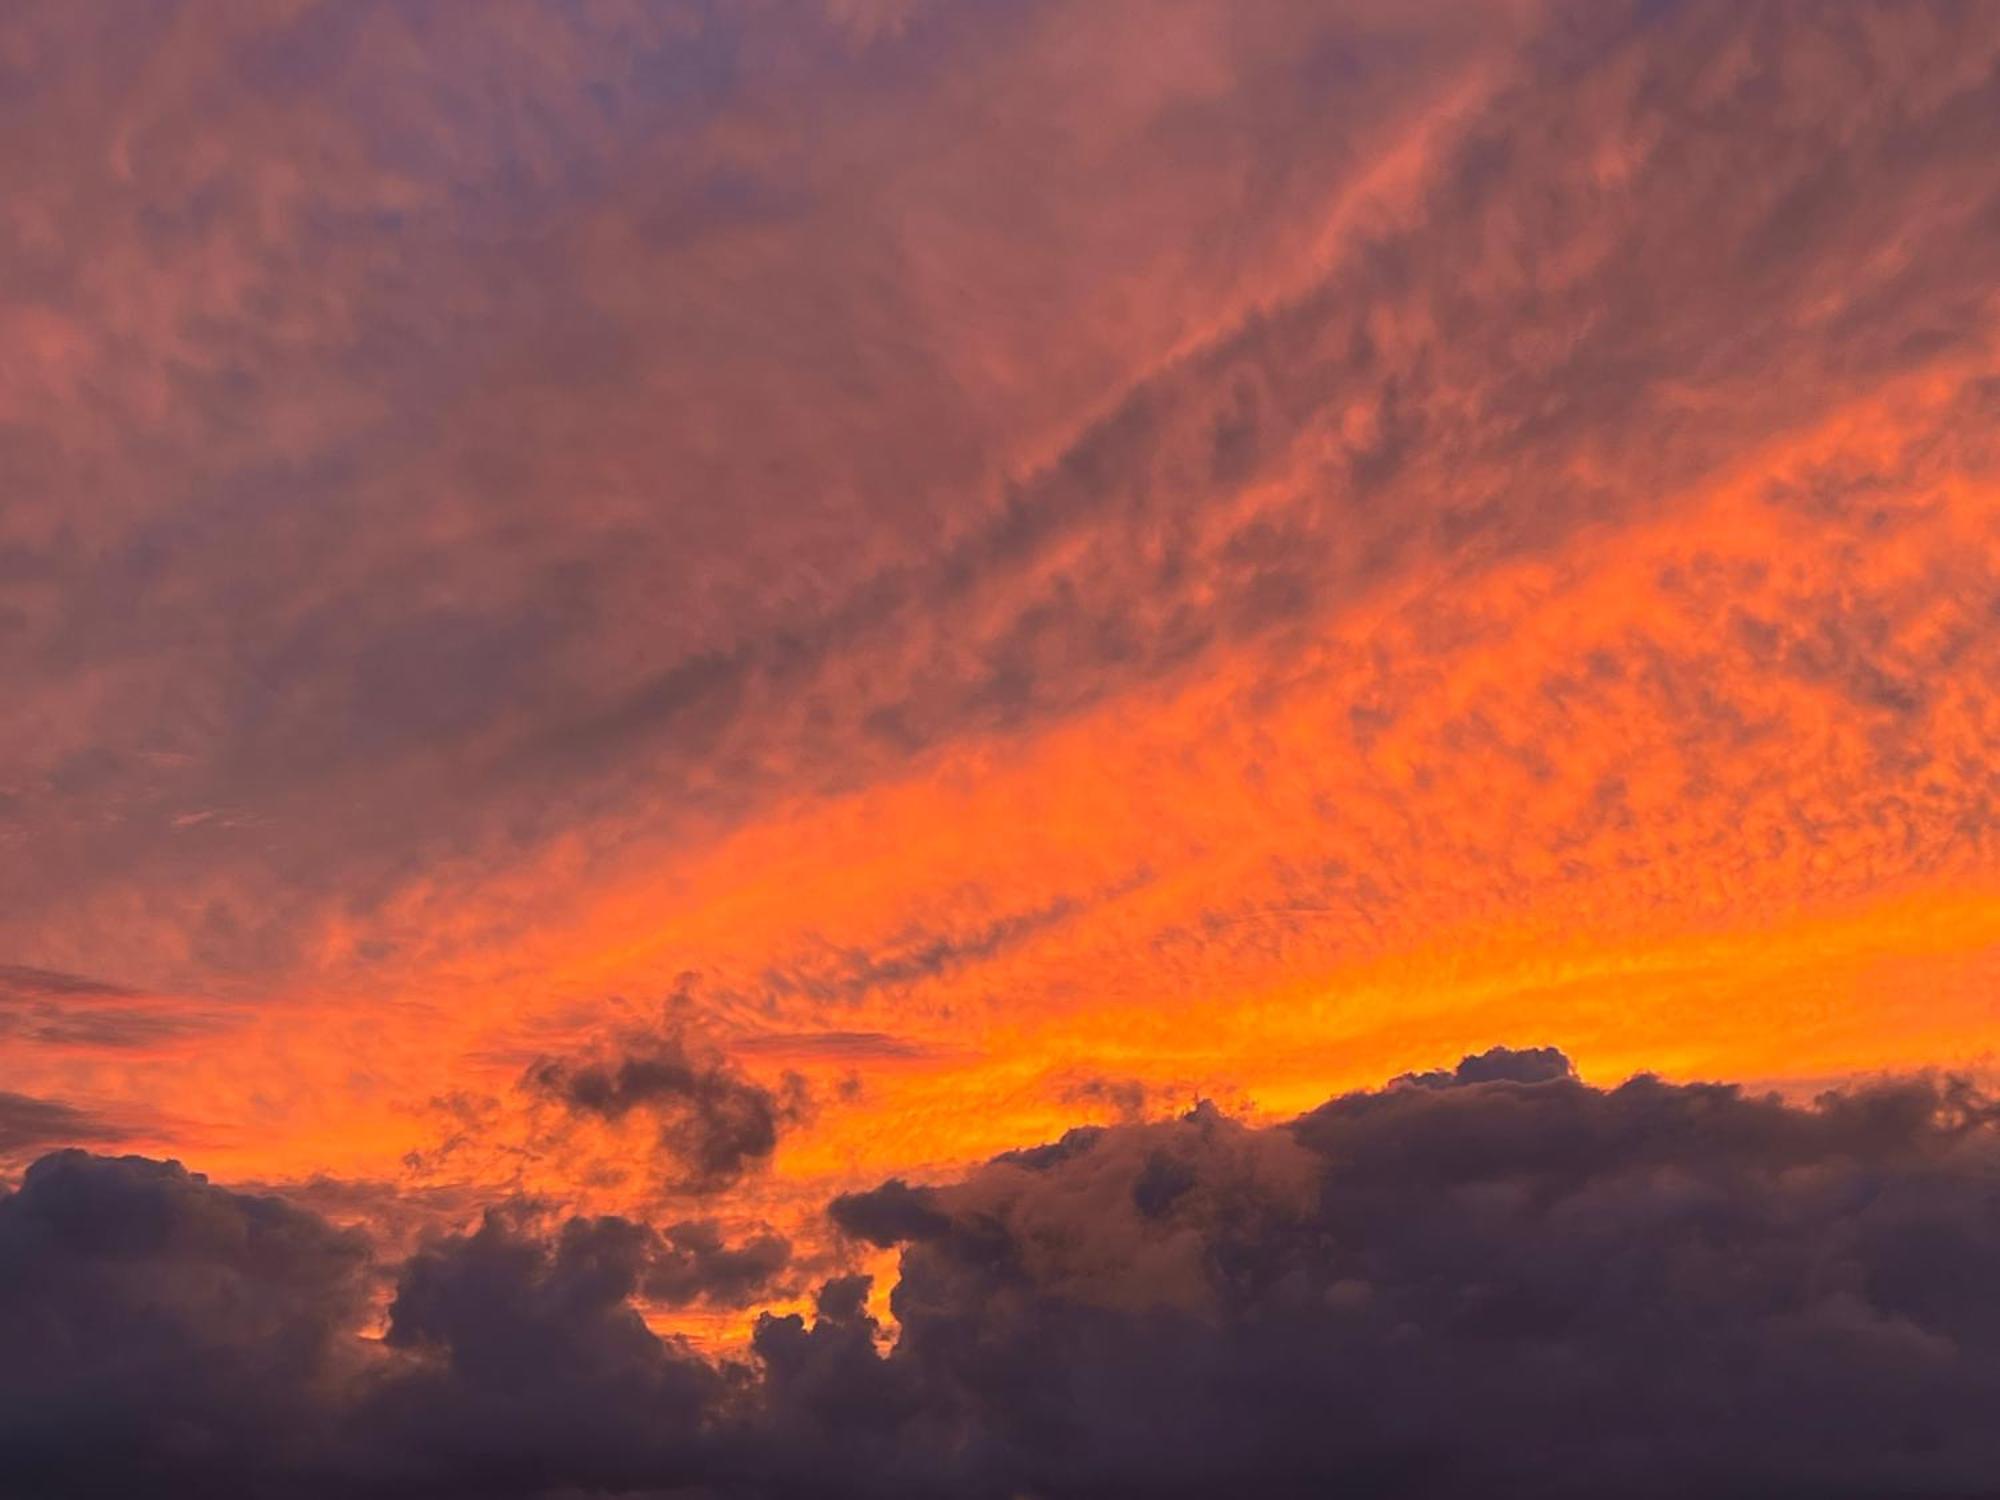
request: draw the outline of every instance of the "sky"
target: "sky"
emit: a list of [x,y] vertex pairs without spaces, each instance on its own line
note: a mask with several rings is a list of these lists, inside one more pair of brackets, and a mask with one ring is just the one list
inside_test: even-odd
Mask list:
[[[1975,1414],[2000,1391],[2000,1118],[1989,1098],[2000,1026],[2000,13],[1974,4],[1223,0],[648,0],[644,3],[83,2],[0,10],[0,1287],[0,1406],[0,1492],[61,1496],[145,1477],[205,1495],[1414,1493],[1988,1491],[2000,1451]],[[1561,1422],[1574,1401],[1604,1402],[1594,1437]]]

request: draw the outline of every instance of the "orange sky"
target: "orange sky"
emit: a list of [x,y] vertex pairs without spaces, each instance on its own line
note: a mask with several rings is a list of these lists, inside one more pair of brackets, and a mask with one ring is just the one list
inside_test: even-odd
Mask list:
[[[440,1213],[514,1187],[572,1206],[774,1223],[811,1247],[827,1195],[893,1174],[932,1176],[1082,1121],[1160,1116],[1207,1096],[1264,1117],[1494,1044],[1560,1044],[1587,1078],[1724,1076],[1800,1088],[1879,1069],[1991,1067],[2000,983],[2000,355],[1982,229],[2000,202],[1965,115],[2000,49],[1994,27],[1942,12],[1691,9],[1659,22],[1549,23],[1540,8],[1156,4],[1071,11],[839,5],[811,28],[755,5],[704,32],[670,8],[496,9],[490,28],[369,10],[314,41],[285,13],[185,12],[145,36],[78,36],[59,7],[9,42],[41,91],[30,139],[0,166],[9,244],[0,422],[16,495],[0,515],[0,641],[13,709],[0,733],[0,1047],[6,1091],[69,1106],[91,1139],[176,1156],[224,1181],[360,1183],[356,1214]],[[572,1119],[523,1085],[537,1059],[599,1057],[663,1027],[784,1103],[776,1151],[720,1194],[664,1187],[652,1119]]]

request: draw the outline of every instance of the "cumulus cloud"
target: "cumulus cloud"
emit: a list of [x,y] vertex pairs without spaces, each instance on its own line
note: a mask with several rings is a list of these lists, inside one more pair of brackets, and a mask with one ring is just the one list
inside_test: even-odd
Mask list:
[[723,1190],[769,1160],[777,1145],[781,1129],[797,1119],[805,1104],[801,1088],[795,1079],[776,1092],[739,1072],[723,1058],[706,1053],[679,1034],[632,1038],[608,1056],[595,1059],[542,1059],[529,1068],[523,1082],[529,1090],[575,1115],[617,1122],[635,1114],[656,1122],[658,1146],[667,1163],[666,1181],[674,1190],[703,1195]]
[[742,1301],[785,1263],[775,1236],[729,1242],[705,1220],[658,1229],[617,1217],[552,1222],[528,1205],[495,1207],[471,1230],[432,1238],[396,1269],[382,1339],[366,1340],[368,1246],[296,1206],[218,1188],[173,1164],[62,1153],[41,1160],[0,1207],[0,1407],[14,1490],[77,1495],[137,1476],[206,1493],[521,1494],[674,1489],[745,1495],[1293,1494],[1472,1495],[1983,1493],[1999,1482],[2000,1106],[1964,1083],[1929,1078],[1887,1082],[1796,1105],[1717,1084],[1584,1084],[1552,1048],[1482,1053],[1451,1070],[1340,1096],[1288,1123],[1252,1127],[1204,1104],[1179,1119],[1082,1131],[926,1188],[895,1182],[833,1202],[832,1222],[861,1241],[903,1245],[890,1331],[871,1312],[865,1275],[826,1281],[808,1313],[764,1314],[745,1356],[704,1357],[647,1325],[646,1302]]
[[0,1486],[22,1496],[136,1492],[213,1478],[217,1493],[255,1494],[281,1484],[281,1476],[321,1466],[334,1422],[366,1354],[355,1333],[366,1307],[367,1242],[277,1198],[227,1192],[177,1164],[134,1157],[102,1158],[71,1150],[41,1158],[0,1203]]
[[1393,1081],[1392,1086],[1447,1088],[1476,1083],[1502,1081],[1534,1083],[1574,1076],[1574,1070],[1567,1057],[1558,1049],[1547,1047],[1524,1049],[1497,1047],[1486,1052],[1465,1058],[1452,1070],[1434,1070],[1402,1075]]
[[[1376,1092],[1341,1097],[1286,1126],[1256,1131],[1204,1109],[1173,1123],[1112,1128],[1044,1158],[1005,1160],[920,1196],[900,1183],[835,1203],[834,1220],[851,1234],[908,1241],[892,1300],[901,1339],[875,1375],[921,1393],[921,1417],[887,1408],[902,1431],[957,1431],[967,1492],[1063,1495],[1260,1493],[1481,1494],[1973,1492],[2000,1477],[2000,1450],[1980,1412],[2000,1388],[2000,1322],[1991,1313],[2000,1236],[2000,1137],[1992,1104],[1954,1084],[1902,1082],[1795,1107],[1721,1086],[1674,1086],[1646,1076],[1606,1091],[1577,1082],[1559,1052],[1498,1050]],[[839,1452],[861,1453],[879,1432],[860,1421],[825,1438]],[[796,1362],[798,1333],[774,1330],[774,1346]]]
[[643,1226],[618,1218],[574,1219],[547,1235],[504,1210],[493,1210],[473,1232],[436,1241],[410,1258],[398,1281],[383,1342],[412,1359],[386,1373],[352,1412],[352,1450],[337,1461],[375,1463],[383,1485],[439,1495],[536,1494],[566,1489],[664,1488],[696,1479],[703,1421],[727,1394],[723,1376],[705,1362],[654,1335],[633,1304],[654,1259],[656,1240]]

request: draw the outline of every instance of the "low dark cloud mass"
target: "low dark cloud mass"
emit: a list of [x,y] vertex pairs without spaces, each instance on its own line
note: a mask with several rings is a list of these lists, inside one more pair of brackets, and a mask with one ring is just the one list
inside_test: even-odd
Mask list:
[[704,1418],[722,1405],[728,1386],[719,1370],[654,1336],[632,1304],[650,1264],[655,1243],[643,1227],[621,1219],[572,1220],[552,1237],[539,1236],[503,1212],[490,1212],[475,1233],[440,1241],[415,1255],[404,1270],[390,1313],[385,1345],[413,1358],[382,1373],[358,1408],[354,1449],[334,1457],[338,1465],[368,1454],[394,1477],[372,1476],[380,1486],[420,1494],[481,1495],[666,1488],[699,1478]]
[[617,1122],[637,1113],[657,1121],[659,1147],[668,1164],[666,1184],[676,1191],[705,1194],[725,1189],[771,1158],[782,1128],[798,1116],[804,1101],[796,1085],[778,1093],[735,1070],[725,1059],[705,1054],[677,1034],[632,1039],[614,1055],[593,1060],[543,1059],[530,1067],[524,1081],[530,1091],[555,1102],[573,1114]]
[[275,1493],[293,1476],[323,1468],[349,1380],[358,1373],[365,1346],[354,1336],[365,1311],[366,1242],[278,1199],[225,1192],[179,1166],[136,1157],[102,1158],[71,1149],[44,1157],[29,1168],[18,1190],[0,1200],[0,1491],[9,1495]]
[[951,1184],[888,1183],[829,1206],[846,1236],[903,1247],[892,1342],[870,1314],[865,1276],[825,1282],[811,1314],[764,1315],[745,1355],[712,1359],[648,1326],[644,1304],[749,1301],[788,1265],[790,1248],[770,1234],[731,1244],[714,1223],[576,1219],[552,1227],[528,1205],[495,1207],[470,1232],[434,1237],[396,1269],[380,1338],[368,1338],[372,1260],[367,1243],[280,1199],[229,1192],[173,1164],[64,1151],[37,1162],[0,1206],[0,1486],[9,1495],[82,1495],[142,1482],[155,1494],[1216,1495],[1980,1494],[2000,1480],[2000,1107],[1960,1081],[1902,1080],[1826,1096],[1811,1107],[1642,1076],[1609,1090],[1579,1082],[1559,1052],[1497,1050],[1260,1129],[1202,1105],[1181,1119],[1073,1132],[1053,1149],[1012,1153]]

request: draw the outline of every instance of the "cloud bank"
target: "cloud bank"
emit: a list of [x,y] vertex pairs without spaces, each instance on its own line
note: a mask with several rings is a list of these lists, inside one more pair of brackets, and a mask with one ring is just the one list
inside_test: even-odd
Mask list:
[[[811,1313],[764,1314],[746,1356],[707,1357],[647,1326],[648,1298],[750,1300],[785,1260],[777,1243],[724,1244],[710,1224],[657,1230],[617,1217],[550,1222],[524,1207],[493,1209],[471,1230],[432,1238],[400,1266],[376,1265],[365,1241],[279,1199],[234,1193],[170,1163],[63,1152],[39,1161],[0,1206],[0,1441],[12,1494],[87,1494],[141,1477],[171,1493],[884,1495],[1324,1494],[1975,1494],[2000,1483],[2000,1441],[1988,1419],[2000,1382],[2000,1105],[1952,1079],[1891,1080],[1796,1106],[1720,1084],[1587,1086],[1554,1049],[1495,1050],[1261,1127],[1203,1105],[1180,1118],[1086,1130],[930,1186],[893,1182],[830,1205],[844,1234],[902,1246],[891,1344],[869,1310],[866,1275],[827,1279]],[[375,1277],[390,1279],[380,1339],[363,1337]]]

